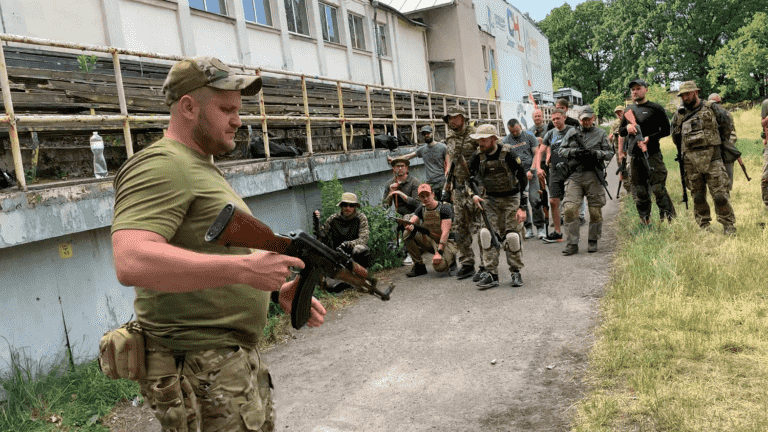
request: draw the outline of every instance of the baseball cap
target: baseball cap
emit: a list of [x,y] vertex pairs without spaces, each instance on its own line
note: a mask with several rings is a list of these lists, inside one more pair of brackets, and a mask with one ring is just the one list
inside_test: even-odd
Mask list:
[[625,108],[621,105],[617,105],[614,110],[614,112],[621,111],[623,112]]
[[421,194],[423,192],[433,193],[430,185],[426,183],[424,183],[420,185],[417,190],[417,194]]
[[258,93],[262,85],[261,77],[253,75],[241,75],[237,74],[221,61],[213,57],[196,57],[183,60],[175,64],[171,69],[163,84],[162,90],[165,96],[166,105],[171,105],[185,95],[199,88],[206,86],[222,90],[239,90],[243,96],[252,96]]
[[432,127],[429,125],[424,125],[420,130],[420,132],[424,133],[425,132],[432,133],[433,131]]
[[629,86],[630,90],[636,84],[647,88],[648,86],[647,82],[644,80],[640,78],[637,78],[629,82],[628,88]]
[[579,115],[579,119],[590,118],[594,116],[595,115],[594,110],[590,107],[592,106],[586,105],[588,106],[583,107],[580,112]]
[[499,138],[498,132],[495,126],[491,124],[483,124],[477,128],[476,133],[469,136],[474,140],[485,138],[492,136]]

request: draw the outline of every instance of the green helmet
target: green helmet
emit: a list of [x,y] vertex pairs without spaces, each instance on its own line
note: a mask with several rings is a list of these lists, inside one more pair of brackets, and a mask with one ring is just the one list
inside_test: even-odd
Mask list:
[[679,88],[678,92],[678,96],[688,92],[700,90],[694,81],[685,81]]

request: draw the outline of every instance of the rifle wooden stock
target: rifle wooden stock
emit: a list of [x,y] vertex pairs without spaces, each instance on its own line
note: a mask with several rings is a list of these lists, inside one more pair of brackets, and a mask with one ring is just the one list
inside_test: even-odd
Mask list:
[[309,319],[314,288],[322,273],[328,277],[341,280],[377,296],[384,300],[389,300],[393,285],[384,292],[377,289],[377,279],[368,276],[367,270],[356,263],[345,253],[330,248],[315,238],[299,230],[286,235],[276,234],[266,225],[254,217],[240,210],[230,202],[221,211],[205,235],[205,241],[221,245],[259,249],[299,258],[304,262],[305,266],[299,274],[299,283],[292,301],[291,319],[293,328],[300,329]]

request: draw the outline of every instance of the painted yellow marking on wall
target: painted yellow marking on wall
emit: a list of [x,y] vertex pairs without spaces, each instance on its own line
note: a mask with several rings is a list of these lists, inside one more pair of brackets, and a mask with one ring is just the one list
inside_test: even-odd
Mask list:
[[58,246],[58,251],[61,259],[67,259],[72,257],[73,255],[73,249],[71,243],[63,243]]

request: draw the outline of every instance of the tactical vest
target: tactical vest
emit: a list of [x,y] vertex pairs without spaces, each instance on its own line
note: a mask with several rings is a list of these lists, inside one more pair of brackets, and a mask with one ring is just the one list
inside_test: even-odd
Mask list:
[[457,133],[446,138],[446,144],[453,144],[453,152],[450,156],[452,161],[455,165],[453,174],[455,185],[461,186],[469,178],[469,174],[461,161],[459,156],[462,155],[467,163],[468,163],[477,146],[472,141],[471,134],[475,133],[475,128],[468,124],[464,132],[460,134]]
[[513,149],[510,145],[502,145],[500,154],[498,160],[488,160],[486,153],[479,153],[480,164],[479,171],[480,176],[487,192],[492,194],[499,193],[510,193],[517,190],[517,179],[513,175],[507,164],[505,159],[507,154]]
[[438,204],[436,208],[432,210],[428,210],[424,206],[423,213],[423,219],[422,226],[426,228],[430,231],[438,236],[442,236],[440,210],[442,204]]
[[702,106],[691,116],[687,116],[678,115],[676,128],[682,132],[682,139],[683,151],[691,150],[695,150],[711,146],[719,146],[721,143],[716,116],[710,101],[701,101]]

